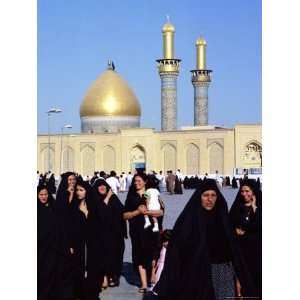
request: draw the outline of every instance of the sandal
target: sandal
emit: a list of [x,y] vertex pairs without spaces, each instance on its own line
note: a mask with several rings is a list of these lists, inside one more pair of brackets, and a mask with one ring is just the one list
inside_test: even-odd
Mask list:
[[146,293],[147,292],[147,288],[139,288],[138,292],[139,290],[139,293]]

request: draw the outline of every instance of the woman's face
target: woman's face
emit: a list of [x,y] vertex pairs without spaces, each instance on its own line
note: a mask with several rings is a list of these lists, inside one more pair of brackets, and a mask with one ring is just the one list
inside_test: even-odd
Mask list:
[[70,175],[68,178],[68,185],[69,187],[72,186],[74,187],[76,184],[76,177],[74,175]]
[[78,199],[81,200],[85,199],[86,197],[86,191],[82,186],[78,185],[76,189],[76,194]]
[[107,192],[107,187],[105,185],[102,185],[98,186],[98,192],[102,195],[103,195],[107,194],[108,190]]
[[42,189],[38,194],[38,198],[39,200],[42,204],[46,204],[48,201],[48,191],[46,189]]
[[201,204],[204,209],[208,210],[212,210],[214,207],[217,199],[217,195],[215,191],[213,190],[208,190],[204,192],[203,192],[201,196]]
[[254,194],[252,190],[249,186],[243,185],[245,186],[242,186],[241,190],[241,194],[243,197],[245,202],[247,203],[251,202]]
[[144,188],[145,188],[145,186],[146,182],[139,176],[136,176],[135,179],[134,183],[136,190],[140,190]]

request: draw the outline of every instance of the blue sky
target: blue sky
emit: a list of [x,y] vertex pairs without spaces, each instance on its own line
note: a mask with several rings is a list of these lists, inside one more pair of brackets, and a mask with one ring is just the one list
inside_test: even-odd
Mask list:
[[165,23],[167,14],[176,28],[175,39],[175,57],[182,59],[177,85],[178,127],[193,125],[193,89],[190,70],[195,68],[196,60],[195,41],[202,34],[207,41],[207,67],[213,70],[212,81],[209,91],[209,124],[232,126],[238,123],[261,123],[261,0],[214,0],[210,1],[190,0],[181,1],[159,0],[130,0],[126,1],[106,0],[38,0],[38,133],[47,133],[47,116],[45,112],[51,107],[60,107],[63,112],[52,117],[51,132],[59,132],[61,127],[66,124],[73,124],[72,132],[80,132],[80,121],[79,110],[80,104],[89,86],[106,68],[108,58],[113,60],[117,71],[132,87],[140,102],[142,109],[141,126],[160,129],[160,80],[155,60],[162,57],[162,42],[161,27]]

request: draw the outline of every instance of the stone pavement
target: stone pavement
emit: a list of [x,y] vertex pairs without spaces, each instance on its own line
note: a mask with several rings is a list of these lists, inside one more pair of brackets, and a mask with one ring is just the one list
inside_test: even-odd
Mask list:
[[[101,293],[101,300],[153,300],[157,297],[153,297],[151,294],[142,296],[144,295],[138,293],[139,282],[138,278],[132,269],[131,256],[131,244],[129,238],[126,242],[126,247],[124,255],[124,262],[122,275],[120,279],[120,286],[115,288],[109,288]],[[162,198],[165,204],[165,210],[164,223],[163,225],[164,229],[172,229],[173,226],[178,216],[182,210],[192,194],[194,190],[184,190],[184,195],[170,195],[166,193],[162,193]],[[227,187],[222,189],[222,192],[228,203],[228,207],[230,208],[235,198],[236,194],[238,190]],[[120,193],[119,196],[120,200],[124,203],[127,193]]]

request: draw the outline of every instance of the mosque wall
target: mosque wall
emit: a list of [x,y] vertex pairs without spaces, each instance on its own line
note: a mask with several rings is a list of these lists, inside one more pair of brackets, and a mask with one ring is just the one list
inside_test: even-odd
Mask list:
[[237,168],[255,168],[261,167],[262,163],[262,155],[260,155],[261,150],[262,146],[262,137],[261,126],[249,125],[237,125],[235,128],[235,143],[236,161],[235,163]]
[[[133,171],[135,166],[145,166],[147,172],[152,170],[159,171],[175,170],[179,168],[184,174],[192,175],[197,174],[214,173],[217,169],[220,174],[232,175],[234,168],[260,167],[261,163],[259,152],[261,148],[261,125],[239,125],[232,129],[186,130],[157,132],[152,129],[140,128],[123,129],[118,133],[64,135],[61,139],[61,135],[52,135],[50,147],[50,164],[54,173],[59,174],[69,168],[84,175],[92,175],[95,170],[104,170],[108,172],[113,169],[118,173]],[[43,172],[48,171],[48,135],[38,135],[38,171]]]

